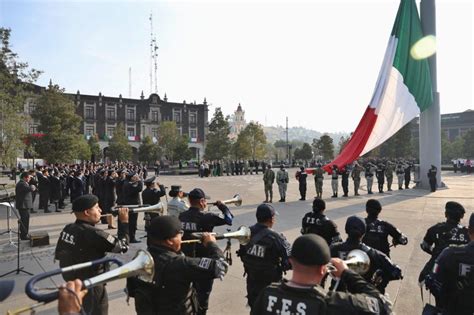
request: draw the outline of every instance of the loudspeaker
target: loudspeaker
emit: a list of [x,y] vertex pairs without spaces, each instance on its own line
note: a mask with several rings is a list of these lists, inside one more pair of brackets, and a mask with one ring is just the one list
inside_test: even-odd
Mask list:
[[38,231],[36,232],[31,232],[30,235],[30,243],[31,247],[40,246],[46,246],[50,244],[49,239],[49,234],[45,231]]

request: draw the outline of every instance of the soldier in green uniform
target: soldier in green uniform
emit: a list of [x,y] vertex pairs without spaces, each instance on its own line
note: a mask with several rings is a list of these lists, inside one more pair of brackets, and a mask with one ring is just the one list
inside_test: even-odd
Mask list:
[[358,190],[360,186],[360,179],[361,179],[360,175],[363,169],[362,165],[361,167],[356,161],[355,164],[351,174],[351,176],[354,182],[354,194],[355,196],[359,196]]
[[286,173],[285,168],[283,164],[280,167],[280,169],[277,173],[277,177],[276,179],[279,190],[280,195],[280,199],[279,202],[284,202],[286,201],[286,197],[287,185],[289,181],[288,171]]
[[322,191],[324,176],[324,171],[321,167],[321,164],[317,164],[316,168],[314,172],[314,178],[316,190],[317,198],[322,198]]
[[392,187],[393,177],[394,166],[393,168],[394,163],[390,161],[387,161],[385,172],[385,174],[387,181],[387,190],[392,192],[391,185]]
[[268,164],[263,177],[264,184],[265,196],[266,198],[264,202],[272,202],[273,193],[272,186],[275,180],[275,174],[273,170],[272,171],[271,166],[272,165]]
[[368,194],[373,194],[372,189],[373,183],[373,179],[376,168],[375,165],[370,162],[366,165],[365,170],[365,176],[367,183],[367,188]]
[[400,161],[397,165],[396,169],[396,173],[398,181],[399,190],[403,190],[403,187],[404,173],[405,175],[403,163]]

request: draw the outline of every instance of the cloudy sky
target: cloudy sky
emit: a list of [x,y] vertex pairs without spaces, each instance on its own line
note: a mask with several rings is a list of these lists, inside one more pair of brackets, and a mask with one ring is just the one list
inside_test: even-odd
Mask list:
[[[12,48],[33,67],[45,71],[38,83],[45,86],[50,78],[71,93],[118,95],[129,96],[129,67],[132,67],[132,97],[138,98],[142,89],[147,97],[150,92],[150,27],[149,14],[153,13],[154,30],[158,41],[158,93],[174,102],[202,102],[206,96],[212,114],[215,107],[221,107],[226,114],[231,114],[240,102],[246,113],[246,118],[267,125],[284,125],[288,115],[290,126],[301,126],[321,131],[353,131],[370,100],[399,3],[395,0],[229,1],[92,1],[0,0],[0,26],[12,28]],[[438,89],[441,94],[441,113],[458,112],[473,108],[473,23],[474,7],[471,0],[437,0]]]

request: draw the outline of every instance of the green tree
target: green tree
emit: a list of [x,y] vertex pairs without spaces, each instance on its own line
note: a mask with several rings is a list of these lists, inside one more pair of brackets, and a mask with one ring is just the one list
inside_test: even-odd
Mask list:
[[[304,143],[301,149],[300,150],[300,159],[304,160],[305,161],[311,160],[313,156],[313,154],[311,146],[309,143]],[[296,159],[296,154],[295,157]]]
[[230,128],[228,118],[225,119],[220,107],[217,107],[215,111],[214,115],[209,125],[209,132],[207,136],[207,142],[206,146],[205,159],[214,160],[220,160],[227,157],[229,155],[231,147],[231,142],[229,138]]
[[85,156],[87,143],[80,131],[81,117],[75,113],[75,106],[73,102],[63,94],[63,90],[56,85],[50,84],[47,89],[43,91],[38,99],[36,108],[32,115],[35,120],[39,122],[38,131],[44,134],[39,140],[36,150],[42,158],[51,163],[61,163],[70,162],[76,160],[79,156],[86,159],[90,158],[90,149],[88,158]]
[[382,157],[393,158],[406,157],[413,156],[412,139],[411,128],[411,124],[407,124],[390,138],[386,141],[380,146],[380,150],[372,153],[372,156],[378,156]]
[[88,140],[88,144],[90,149],[91,155],[90,160],[94,162],[99,161],[102,157],[102,151],[99,144],[98,136],[97,134],[93,134]]
[[351,135],[349,136],[343,136],[339,139],[338,148],[338,154],[340,154],[349,141],[351,137]]
[[152,163],[158,159],[159,159],[159,147],[155,144],[153,142],[151,137],[147,136],[143,139],[143,140],[139,148],[138,153],[138,157],[139,161],[144,162],[148,164]]
[[124,125],[121,123],[119,123],[114,131],[114,133],[111,140],[109,140],[108,157],[113,161],[127,161],[131,160],[133,153],[132,146],[128,143],[128,139],[125,135]]
[[[27,100],[33,95],[31,83],[35,82],[41,73],[40,71],[34,69],[30,69],[27,63],[18,60],[18,55],[11,50],[10,43],[11,30],[6,28],[0,27],[0,119],[0,164],[14,166],[16,163],[16,158],[20,152],[24,149],[26,136],[25,123],[29,122],[29,118],[24,112],[24,106]],[[33,150],[32,146],[29,151]]]
[[266,137],[263,130],[262,126],[257,123],[250,122],[241,132],[238,136],[237,140],[234,146],[234,152],[237,158],[252,158],[253,160],[258,159],[263,159],[266,154]]
[[173,121],[165,121],[160,124],[159,131],[159,137],[158,142],[162,151],[162,153],[166,158],[172,162],[178,159],[188,160],[192,157],[192,153],[188,147],[189,138],[185,135],[180,135],[175,122]]
[[329,135],[325,134],[323,136],[322,135],[318,141],[317,139],[316,146],[318,154],[322,156],[324,160],[330,160],[334,158],[334,147],[333,140]]
[[474,157],[474,129],[470,129],[463,137],[464,141],[464,155],[466,158],[470,158],[470,159]]
[[77,157],[79,160],[86,161],[90,161],[91,157],[91,149],[87,141],[85,141],[82,139],[81,138],[82,141],[77,142],[76,145],[75,152],[77,152]]
[[288,151],[287,153],[288,147],[287,142],[284,140],[277,140],[273,145],[276,150],[276,160],[280,160],[279,161],[287,159],[287,157]]
[[177,160],[188,160],[192,158],[192,153],[189,147],[188,148],[189,138],[185,135],[183,135],[178,137],[174,150],[174,159]]

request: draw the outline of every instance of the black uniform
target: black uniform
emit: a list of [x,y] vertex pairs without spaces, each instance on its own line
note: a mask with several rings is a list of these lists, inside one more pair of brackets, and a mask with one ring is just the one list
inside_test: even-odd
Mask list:
[[191,282],[208,281],[218,277],[224,273],[226,269],[222,262],[223,258],[222,252],[215,243],[209,243],[207,246],[209,258],[195,258],[187,257],[181,253],[177,253],[166,247],[160,246],[149,246],[148,250],[153,257],[155,269],[154,280],[152,284],[138,281],[135,291],[135,308],[138,315],[144,315],[165,314],[169,315],[194,314],[198,314],[198,305],[194,287],[190,285]]
[[326,240],[328,246],[334,243],[342,242],[340,234],[335,223],[327,217],[327,216],[320,212],[316,212],[312,211],[305,214],[302,220],[302,225],[301,234],[306,234],[311,233],[316,234],[320,236]]
[[[232,225],[233,216],[227,206],[221,203],[219,210],[223,213],[219,215],[215,213],[202,211],[198,208],[190,207],[187,211],[183,212],[178,216],[182,224],[182,228],[184,231],[183,240],[192,239],[194,238],[190,235],[195,232],[212,232],[215,226],[228,225]],[[201,312],[203,315],[207,310],[209,297],[212,290],[213,283],[213,279],[204,279],[206,280],[192,282],[196,289]],[[201,244],[191,243],[193,244],[182,244],[182,252],[187,256],[194,257],[209,257],[209,250]]]
[[437,187],[437,168],[432,166],[428,171],[427,175],[429,179],[430,189],[431,187],[431,192],[435,192]]
[[383,193],[384,184],[385,176],[385,169],[383,166],[379,165],[379,166],[376,170],[376,175],[378,186],[379,193]]
[[[366,245],[358,240],[349,238],[345,242],[336,244],[330,246],[331,256],[344,260],[347,259],[347,254],[354,249],[358,249],[364,251],[370,258],[370,270],[362,276],[368,281],[371,281],[373,275],[377,272],[381,278],[381,281],[376,284],[377,289],[383,294],[386,286],[390,280],[397,280],[402,278],[402,272],[400,268],[390,260],[390,258],[383,253]],[[347,290],[346,284],[342,281],[341,281],[337,289],[339,291],[343,291]]]
[[267,286],[273,282],[281,281],[282,277],[282,273],[291,268],[288,258],[291,246],[283,235],[276,232],[262,223],[258,223],[250,227],[251,233],[251,238],[248,244],[241,246],[238,254],[243,262],[245,271],[247,275],[247,297],[249,306],[252,307],[259,293]]
[[304,200],[306,199],[307,183],[306,178],[307,180],[307,175],[304,169],[299,171],[296,174],[296,179],[298,180],[299,184],[299,188],[300,196],[301,196],[300,200]]
[[427,286],[440,303],[439,307],[443,308],[443,314],[448,315],[472,315],[474,311],[474,240],[468,244],[463,246],[446,248],[438,257],[432,273],[426,282]]
[[407,189],[409,188],[409,184],[411,179],[411,165],[406,165],[404,169],[405,188]]
[[[133,183],[126,179],[123,186],[123,203],[126,205],[136,205],[140,204],[140,195],[139,195],[143,188],[143,181],[138,181]],[[133,213],[129,213],[129,230],[130,242],[138,242],[135,236],[137,228],[138,213]]]
[[348,197],[349,187],[349,177],[351,173],[351,171],[347,168],[349,167],[345,167],[342,171],[341,173],[342,181],[341,179],[341,184],[343,189],[344,195],[342,196],[347,197]]
[[[62,230],[58,240],[55,252],[55,257],[59,262],[61,268],[102,258],[105,256],[106,252],[123,253],[128,250],[128,224],[119,222],[118,237],[111,235],[89,223],[77,219],[75,223],[69,224]],[[105,283],[89,290],[83,301],[83,306],[87,314],[108,314],[108,301]],[[103,273],[106,269],[104,265],[99,265],[63,274],[63,278],[67,281],[78,279],[84,280]]]
[[329,315],[342,314],[346,315],[359,314],[387,314],[386,307],[387,302],[379,292],[373,286],[369,284],[359,275],[350,270],[347,270],[342,273],[341,281],[348,284],[352,293],[338,292],[326,292],[320,285],[299,287],[292,287],[288,281],[284,280],[280,283],[275,283],[266,288],[258,297],[252,310],[250,315],[273,314],[325,314]]
[[70,195],[71,203],[77,198],[85,194],[85,184],[82,178],[83,177],[75,176],[71,181],[71,186]]
[[400,244],[402,245],[406,245],[408,241],[407,237],[400,232],[397,228],[388,222],[374,218],[369,216],[365,220],[367,228],[364,236],[362,242],[367,245],[382,252],[390,257],[390,246],[388,240],[388,236],[392,236],[392,241],[394,245]]
[[40,173],[38,175],[38,180],[39,186],[38,188],[40,196],[39,199],[39,209],[44,209],[45,212],[50,212],[49,208],[48,208],[51,190],[51,186],[49,178],[49,175],[48,177]]
[[[141,194],[142,194],[142,200],[143,204],[151,205],[155,205],[159,203],[161,197],[166,195],[166,191],[164,185],[160,185],[160,190],[156,189],[157,188],[152,189],[148,187],[143,190]],[[145,229],[147,229],[150,221],[155,217],[160,215],[156,212],[146,212],[145,215]]]

